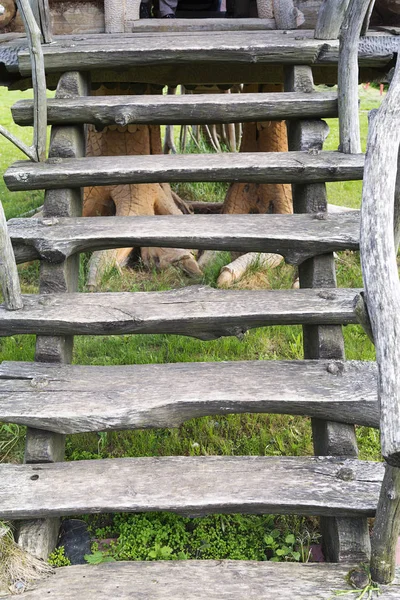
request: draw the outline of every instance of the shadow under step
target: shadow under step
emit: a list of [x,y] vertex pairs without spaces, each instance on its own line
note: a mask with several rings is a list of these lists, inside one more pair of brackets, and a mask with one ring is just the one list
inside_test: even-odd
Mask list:
[[281,324],[306,324],[310,325],[325,324],[345,324],[358,323],[354,306],[360,290],[343,288],[284,290],[218,290],[203,286],[191,286],[164,292],[127,292],[86,294],[82,293],[23,295],[24,308],[15,311],[7,310],[4,304],[0,305],[0,336],[20,334],[52,335],[114,335],[134,333],[165,333],[186,335],[208,340],[224,336],[242,336],[246,329]]
[[196,417],[244,413],[267,413],[303,415],[331,421],[379,427],[379,410],[377,396],[377,371],[375,363],[350,361],[270,361],[158,364],[123,366],[77,366],[40,363],[3,362],[0,366],[0,421],[64,434],[157,427],[177,427],[187,420]]
[[120,217],[13,219],[7,223],[17,263],[40,258],[57,263],[78,252],[130,247],[163,247],[246,252],[270,252],[283,255],[289,264],[298,264],[315,255],[343,250],[359,250],[359,211],[350,211],[346,213],[330,214],[325,213],[285,215],[224,215],[140,216]]
[[174,456],[73,461],[69,462],[14,465],[0,464],[0,519],[13,520],[113,512],[139,512],[168,511],[190,516],[197,516],[215,513],[288,514],[353,517],[358,516],[370,517],[375,514],[385,468],[383,463],[334,457],[218,456]]
[[309,183],[358,180],[363,178],[364,154],[345,154],[338,152],[270,152],[266,153],[234,153],[132,156],[111,156],[62,159],[53,157],[44,162],[18,161],[8,168],[4,175],[5,183],[10,191],[70,188],[95,185],[99,186],[118,185],[136,183],[156,183],[206,181],[274,183]]
[[[122,600],[220,600],[329,600],[336,597],[335,592],[347,590],[352,596],[355,590],[348,584],[347,577],[349,571],[357,565],[343,564],[306,564],[245,561],[187,561],[122,562],[108,563],[98,565],[82,565],[56,569],[55,574],[43,580],[33,584],[33,589],[24,593],[24,600],[43,600],[43,598],[57,598],[57,600],[75,600],[80,597],[89,600],[108,600],[113,597]],[[397,600],[400,596],[400,570],[392,586],[381,586],[380,600]],[[7,596],[7,600],[12,600],[16,596]]]
[[[299,119],[336,117],[338,113],[337,93],[287,93],[200,94],[180,95],[96,96],[76,98],[48,99],[47,104],[48,123],[52,125],[78,123],[89,123],[103,127],[108,125],[149,124],[184,124],[219,123],[242,122],[289,119]],[[13,120],[20,125],[33,125],[33,102],[29,100],[20,100],[12,108]]]

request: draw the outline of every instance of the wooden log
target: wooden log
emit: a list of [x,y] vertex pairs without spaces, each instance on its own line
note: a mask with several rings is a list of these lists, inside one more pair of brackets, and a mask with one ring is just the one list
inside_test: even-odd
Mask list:
[[374,363],[349,362],[324,360],[310,361],[273,361],[169,364],[102,367],[96,366],[64,366],[40,363],[1,363],[0,368],[0,420],[65,434],[85,432],[154,427],[176,427],[191,418],[209,415],[255,412],[259,413],[298,414],[374,427],[379,426],[379,410],[377,400],[377,375]]
[[[59,600],[73,600],[81,596],[88,600],[106,600],[118,594],[121,599],[139,600],[146,598],[153,600],[165,600],[165,590],[168,590],[169,597],[175,600],[264,600],[285,600],[289,598],[299,600],[331,600],[333,593],[338,590],[351,594],[355,591],[346,580],[351,565],[315,563],[300,564],[287,562],[277,563],[271,562],[191,560],[186,561],[115,562],[98,565],[81,565],[58,569],[53,576],[36,583],[34,589],[24,592],[24,600],[41,600],[46,597],[53,597]],[[400,581],[398,577],[392,586],[381,588],[382,600],[397,600],[400,593]],[[11,595],[7,600],[13,600]]]
[[339,181],[362,179],[364,159],[363,155],[347,155],[335,152],[326,152],[315,154],[304,152],[271,152],[267,153],[223,153],[216,156],[211,154],[155,156],[149,161],[147,156],[95,157],[77,159],[50,159],[44,163],[15,162],[4,174],[4,179],[10,191],[41,189],[54,189],[95,185],[116,185],[128,183],[159,183],[181,181],[240,181],[264,183],[291,183]]
[[264,31],[277,29],[275,19],[271,18],[243,18],[237,19],[215,18],[199,19],[195,18],[175,19],[171,19],[152,18],[151,20],[147,19],[139,20],[128,20],[126,24],[126,29],[135,32],[157,32],[161,33],[168,32],[208,31],[252,31],[257,30]]
[[[44,520],[30,520],[21,524],[18,531],[18,543],[31,553],[45,561],[57,544],[59,524],[59,519],[46,519]],[[28,427],[26,437],[25,462],[29,464],[63,461],[64,457],[65,437],[57,433],[50,433],[39,428]],[[40,291],[43,293],[76,291],[79,271],[78,257],[69,257],[58,265],[43,261],[41,265],[40,278]],[[85,137],[83,126],[64,126],[62,127],[53,127],[49,155],[54,157],[76,156],[84,156]],[[81,214],[82,201],[80,189],[46,191],[43,209],[44,218],[51,219],[55,215],[76,216]],[[59,337],[51,336],[45,337],[37,336],[36,343],[35,360],[40,362],[61,363],[71,362],[73,341],[71,336]],[[65,73],[60,80],[55,94],[58,99],[73,96],[81,96],[87,92],[86,76],[77,73]]]
[[78,252],[127,247],[171,247],[222,250],[241,252],[270,252],[283,255],[290,264],[297,264],[316,254],[350,249],[357,250],[359,246],[359,211],[327,215],[322,219],[320,212],[315,215],[204,215],[134,217],[53,218],[35,219],[11,219],[8,226],[17,262],[22,262],[40,257],[54,263],[59,262]]
[[48,294],[23,296],[24,306],[19,312],[8,311],[0,304],[0,336],[28,333],[35,333],[39,335],[94,335],[140,333],[170,333],[188,335],[202,339],[215,339],[224,335],[240,336],[249,328],[280,324],[348,324],[357,322],[353,303],[360,290],[347,289],[325,290],[265,290],[259,291],[219,290],[198,286],[191,286],[182,289],[164,292],[110,293],[86,294]]
[[105,31],[107,34],[112,33],[123,33],[125,30],[126,8],[126,0],[104,0],[104,9],[105,27]]
[[323,0],[319,10],[317,23],[315,29],[315,38],[322,40],[332,40],[338,38],[341,26],[343,22],[347,8],[349,4],[349,0],[337,0],[333,2],[330,0]]
[[[348,561],[362,562],[370,558],[370,545],[367,520],[362,518],[346,519],[331,517],[321,519],[324,551],[327,559],[333,562]],[[354,429],[352,425],[314,418],[312,422],[314,449],[315,454],[357,456],[357,443]],[[303,331],[304,358],[313,359],[344,359],[344,342],[340,326],[314,326],[304,325]],[[299,268],[299,279],[301,288],[311,288],[324,286],[336,288],[336,278],[334,258],[332,254],[325,253],[302,263]],[[301,121],[289,124],[289,150],[308,150],[321,151],[328,127],[321,121]],[[293,185],[293,203],[295,212],[306,212],[323,216],[328,208],[325,184]],[[286,78],[286,88],[291,91],[305,91],[313,89],[313,79],[311,69],[305,65],[287,69]]]
[[379,394],[381,406],[381,438],[382,454],[388,462],[394,466],[400,466],[400,346],[397,341],[400,334],[400,289],[394,240],[394,204],[400,137],[398,123],[400,119],[400,69],[398,65],[389,91],[370,130],[368,145],[363,193],[360,246],[363,274],[366,287],[365,292],[365,300],[372,327],[380,373],[379,380]]
[[23,304],[17,268],[9,234],[6,220],[1,200],[0,203],[0,282],[6,310],[18,310],[23,308]]
[[[337,117],[337,93],[327,93],[279,93],[271,94],[255,93],[233,94],[210,94],[135,96],[93,96],[80,99],[48,99],[48,124],[90,123],[98,126],[137,124],[191,124],[209,123],[210,119],[216,123],[225,123],[247,122],[253,120],[275,120],[316,117]],[[12,108],[13,120],[20,125],[31,125],[33,121],[32,100],[20,100]]]
[[385,474],[381,490],[376,517],[374,525],[372,541],[371,574],[372,579],[377,582],[382,584],[386,584],[390,583],[394,580],[396,572],[396,552],[400,531],[400,521],[399,517],[400,501],[400,468],[386,465]]
[[296,29],[298,25],[304,22],[304,17],[302,13],[296,8],[295,8],[293,0],[273,0],[272,5],[273,3],[274,19],[275,17],[276,26],[278,30],[285,30]]
[[381,463],[328,457],[255,457],[213,456],[185,457],[132,458],[66,462],[38,465],[1,464],[0,516],[5,520],[109,512],[132,512],[167,511],[194,516],[213,513],[251,513],[352,516],[357,515],[374,516],[385,468]]
[[340,151],[347,153],[361,153],[358,95],[359,70],[358,65],[358,52],[359,40],[363,23],[370,4],[370,0],[351,0],[341,29],[338,73],[339,130],[340,138]]

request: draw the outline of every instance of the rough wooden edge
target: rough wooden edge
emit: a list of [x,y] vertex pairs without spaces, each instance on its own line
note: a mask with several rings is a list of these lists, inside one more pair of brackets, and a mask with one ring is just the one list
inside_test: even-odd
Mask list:
[[349,0],[323,0],[319,10],[314,36],[316,39],[327,40],[337,39],[341,28],[349,2]]
[[[328,560],[335,562],[368,560],[370,555],[370,545],[367,520],[362,518],[350,518],[322,517],[321,522],[325,555]],[[312,423],[314,450],[316,454],[357,456],[358,452],[354,426],[313,418]],[[337,326],[303,326],[304,338],[304,358],[315,359],[344,359],[344,342],[341,328]],[[300,287],[317,287],[321,286],[336,287],[336,279],[334,259],[332,253],[306,260],[299,268]],[[315,147],[316,151],[322,150],[324,140],[327,133],[325,122],[317,120],[312,121],[300,121],[289,128],[289,150],[307,150],[311,147]],[[325,184],[293,185],[294,212],[326,212],[328,208]],[[313,80],[311,68],[298,66],[286,71],[287,88],[291,91],[313,90]]]
[[18,310],[23,308],[23,304],[17,267],[11,242],[8,231],[5,215],[1,201],[0,202],[0,275],[1,287],[6,308],[9,310]]
[[370,0],[350,0],[340,34],[340,42],[338,68],[338,98],[339,118],[340,150],[345,153],[361,153],[361,148],[359,118],[358,93],[358,49],[360,36],[363,23],[370,4]]

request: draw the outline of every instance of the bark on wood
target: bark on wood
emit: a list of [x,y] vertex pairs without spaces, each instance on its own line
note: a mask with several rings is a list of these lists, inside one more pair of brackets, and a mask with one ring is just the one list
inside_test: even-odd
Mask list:
[[358,58],[358,48],[362,25],[370,4],[370,0],[351,0],[342,27],[340,37],[340,46],[338,70],[338,89],[339,117],[340,151],[347,153],[360,153],[361,149],[359,115],[358,98],[358,83],[359,79]]
[[23,307],[23,303],[22,299],[18,272],[5,216],[1,200],[0,202],[0,276],[1,288],[5,305],[7,310],[18,310]]
[[214,513],[253,513],[350,516],[360,515],[374,516],[384,472],[382,463],[326,457],[179,457],[133,458],[66,462],[36,465],[1,464],[0,514],[3,519],[14,519],[109,512],[169,511],[193,516]]
[[365,298],[373,332],[380,371],[379,384],[379,394],[382,411],[381,416],[381,438],[382,454],[392,466],[400,466],[400,342],[400,289],[394,240],[394,203],[400,136],[398,124],[400,120],[400,66],[398,65],[388,94],[371,128],[368,143],[363,194],[360,247],[365,288]]
[[[88,600],[106,600],[118,597],[122,599],[139,600],[143,598],[154,600],[165,600],[166,589],[170,598],[176,600],[255,600],[295,600],[331,600],[333,592],[347,590],[350,595],[353,591],[346,579],[352,565],[323,564],[307,563],[308,564],[240,561],[191,561],[122,562],[108,563],[97,565],[81,565],[58,569],[53,576],[35,584],[34,589],[24,592],[24,600],[41,600],[48,597],[60,600],[74,600],[80,596]],[[397,600],[400,593],[400,576],[392,586],[382,588],[381,600]],[[15,596],[9,596],[6,600],[13,600]]]
[[262,252],[282,254],[290,264],[298,264],[313,255],[347,249],[357,250],[359,246],[359,211],[353,211],[348,213],[305,215],[204,215],[133,217],[58,218],[28,219],[12,219],[7,223],[17,262],[23,262],[40,257],[54,263],[59,262],[78,252],[114,248],[155,246],[221,250],[241,252]]
[[190,286],[179,290],[164,292],[112,293],[90,294],[48,294],[23,296],[24,306],[20,311],[8,311],[0,304],[0,335],[12,335],[20,333],[36,333],[40,335],[94,335],[138,333],[170,333],[187,335],[204,339],[215,339],[224,335],[240,336],[249,328],[280,324],[348,324],[357,322],[353,303],[360,290],[347,289],[238,291],[215,290],[206,287]]
[[[377,400],[377,375],[374,363],[348,362],[330,360],[306,361],[278,361],[202,363],[100,367],[96,366],[63,366],[39,363],[1,363],[0,368],[0,420],[65,434],[96,431],[157,427],[177,427],[186,420],[199,416],[250,412],[305,415],[374,427],[379,427],[379,412]],[[44,456],[40,462],[50,462]]]
[[337,0],[332,2],[332,0],[323,0],[318,14],[318,18],[315,29],[315,38],[323,40],[332,40],[338,38],[341,26],[343,22],[347,8],[349,4],[349,0]]
[[31,164],[23,161],[15,163],[6,172],[4,176],[7,187],[12,191],[40,189],[55,189],[69,187],[118,185],[122,184],[182,181],[243,181],[261,183],[311,183],[362,179],[364,160],[363,155],[346,155],[335,152],[324,152],[317,155],[305,152],[249,153],[207,155],[154,156],[150,162],[145,156],[96,157],[81,159],[50,159],[44,163]]
[[382,584],[386,584],[390,583],[394,580],[396,572],[396,549],[398,542],[400,530],[400,468],[386,465],[385,474],[381,490],[376,517],[374,525],[372,541],[371,574],[373,580]]
[[[326,558],[333,562],[352,560],[362,562],[370,558],[370,543],[366,519],[340,519],[331,517],[321,519],[321,527]],[[314,449],[316,455],[357,456],[357,443],[353,426],[314,418],[312,422]],[[304,358],[315,359],[344,359],[344,341],[340,327],[328,326],[306,326],[303,329]],[[333,254],[326,254],[306,261],[300,265],[299,272],[300,287],[311,288],[324,286],[336,288],[336,276]],[[294,150],[312,149],[317,152],[321,151],[327,131],[326,125],[320,121],[301,121],[289,125],[289,149]],[[307,212],[327,216],[327,197],[325,184],[293,185],[294,212]],[[314,87],[311,69],[306,65],[287,69],[286,78],[288,91],[310,90]]]

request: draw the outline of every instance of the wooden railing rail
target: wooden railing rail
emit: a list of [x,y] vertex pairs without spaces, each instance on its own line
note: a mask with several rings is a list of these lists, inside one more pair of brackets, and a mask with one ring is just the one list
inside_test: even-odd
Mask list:
[[400,60],[398,62],[388,94],[370,124],[364,175],[364,182],[361,218],[360,250],[365,289],[365,301],[371,324],[378,364],[378,389],[381,414],[381,439],[382,453],[387,463],[386,472],[382,488],[374,531],[372,553],[372,574],[375,581],[388,584],[395,576],[395,550],[400,527],[400,332],[400,288],[397,259],[399,220],[398,160],[400,141]]

